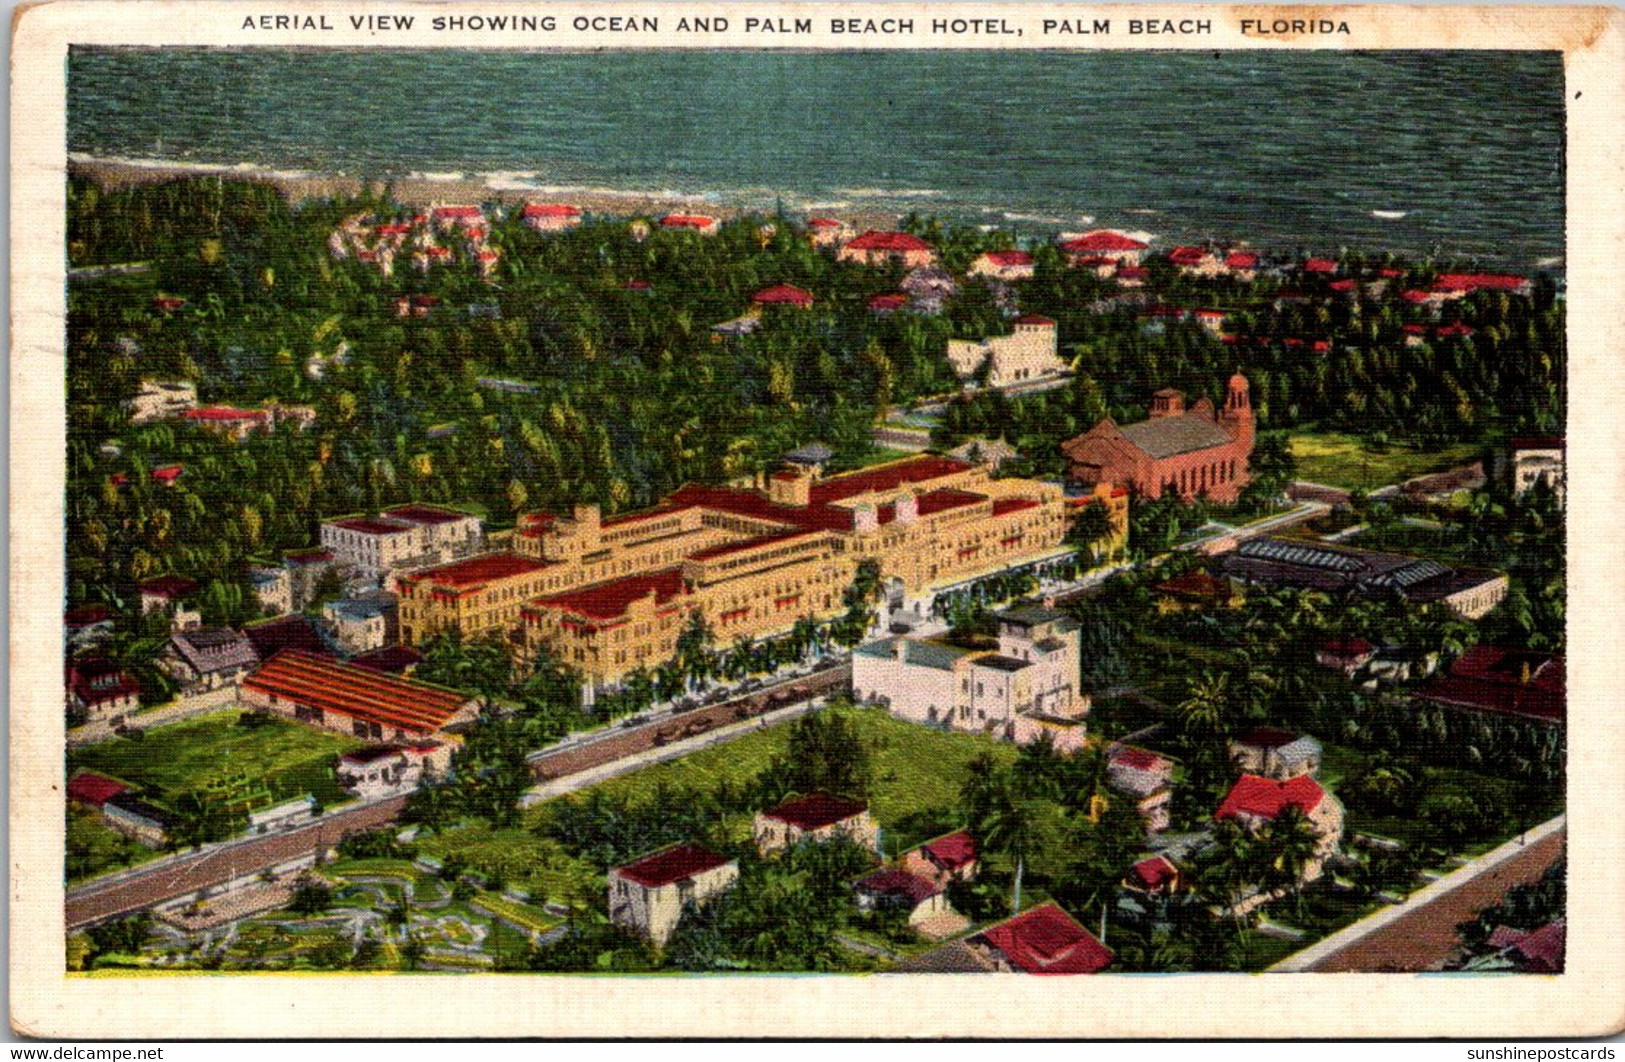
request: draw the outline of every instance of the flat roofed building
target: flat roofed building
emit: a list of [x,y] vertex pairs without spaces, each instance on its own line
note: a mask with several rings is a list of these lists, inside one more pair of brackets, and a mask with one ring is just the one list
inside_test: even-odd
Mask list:
[[983,378],[988,388],[998,388],[1064,374],[1069,366],[1058,355],[1056,321],[1046,317],[1029,315],[1016,319],[1011,335],[987,338],[979,341],[948,340],[946,355],[956,374],[967,385]]
[[646,937],[658,947],[663,946],[677,929],[685,912],[701,905],[734,885],[739,875],[738,863],[700,846],[679,844],[610,870],[608,876],[608,903],[611,923]]
[[997,651],[975,651],[932,640],[896,637],[860,647],[852,657],[853,694],[857,699],[885,705],[893,715],[913,722],[985,734],[1024,744],[1046,737],[1061,751],[1075,750],[1084,744],[1089,698],[1078,687],[1080,630],[1077,623],[1065,614],[1037,606],[1021,606],[998,613],[1000,629]]
[[437,739],[445,741],[450,730],[473,721],[479,712],[478,703],[454,691],[346,664],[293,648],[280,653],[243,681],[242,702],[246,708],[268,712],[339,733],[368,739],[418,744]]

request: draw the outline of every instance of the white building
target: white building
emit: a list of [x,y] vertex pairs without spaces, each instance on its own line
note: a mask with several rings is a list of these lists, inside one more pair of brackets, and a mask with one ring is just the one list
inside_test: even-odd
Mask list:
[[1029,315],[1015,320],[1013,333],[1008,336],[990,338],[979,341],[949,340],[946,354],[958,376],[967,383],[975,380],[986,364],[985,386],[995,388],[1065,373],[1069,366],[1058,356],[1056,324],[1051,318]]
[[611,869],[608,875],[608,903],[611,923],[650,939],[657,946],[663,946],[676,930],[686,910],[699,906],[732,886],[739,876],[738,863],[699,846],[682,844],[665,849],[626,865]]
[[986,734],[1025,744],[1047,735],[1060,751],[1083,746],[1090,698],[1079,689],[1080,657],[1078,624],[1065,614],[1036,606],[1020,606],[999,614],[1000,631],[997,651],[965,649],[929,640],[897,637],[863,646],[852,655],[854,698],[884,705],[897,717],[919,723]]
[[337,771],[338,782],[349,794],[363,801],[376,800],[412,791],[418,786],[426,772],[434,773],[436,761],[443,747],[437,744],[408,746],[382,746],[360,749],[341,755]]
[[1546,438],[1518,438],[1513,440],[1511,455],[1512,487],[1515,495],[1521,495],[1539,482],[1544,482],[1554,493],[1560,505],[1565,501],[1565,440],[1561,437]]
[[393,595],[383,595],[366,598],[345,598],[324,603],[323,615],[334,640],[342,652],[350,656],[382,648],[389,643],[390,613],[394,610],[391,601],[385,598]]
[[196,383],[181,381],[161,381],[143,380],[136,395],[126,402],[130,423],[139,425],[178,416],[198,406]]
[[285,615],[293,610],[291,574],[286,567],[275,567],[255,566],[250,569],[250,576],[257,599],[262,609],[273,615]]
[[283,831],[314,821],[316,814],[316,800],[308,794],[294,800],[248,814],[249,833],[257,835]]

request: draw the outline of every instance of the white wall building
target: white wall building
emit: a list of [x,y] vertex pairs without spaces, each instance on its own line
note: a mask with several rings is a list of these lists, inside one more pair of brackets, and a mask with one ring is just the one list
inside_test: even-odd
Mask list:
[[970,382],[976,378],[983,365],[987,364],[986,387],[997,388],[1066,372],[1069,366],[1058,356],[1056,323],[1049,318],[1031,315],[1015,320],[1013,333],[1008,336],[987,338],[978,342],[950,339],[946,355],[962,381]]

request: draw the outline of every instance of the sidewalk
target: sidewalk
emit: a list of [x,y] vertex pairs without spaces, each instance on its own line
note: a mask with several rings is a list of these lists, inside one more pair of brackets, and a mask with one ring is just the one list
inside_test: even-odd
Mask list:
[[[1444,951],[1433,961],[1442,962],[1455,942],[1455,925],[1494,903],[1509,885],[1517,883],[1512,874],[1498,875],[1497,871],[1525,870],[1537,877],[1561,854],[1566,816],[1560,815],[1474,860],[1416,892],[1401,903],[1378,912],[1269,967],[1266,972],[1345,971],[1387,971],[1404,962],[1404,957],[1423,950]],[[1393,936],[1394,948],[1376,947],[1379,937]],[[1403,964],[1404,971],[1429,969],[1431,964]],[[1468,890],[1477,882],[1485,887]]]

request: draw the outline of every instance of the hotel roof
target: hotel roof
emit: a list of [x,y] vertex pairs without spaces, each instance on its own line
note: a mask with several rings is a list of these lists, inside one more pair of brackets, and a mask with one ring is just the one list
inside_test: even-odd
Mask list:
[[552,609],[571,613],[591,620],[611,620],[623,616],[632,602],[654,594],[656,606],[664,604],[683,593],[685,588],[681,566],[603,582],[579,589],[540,598],[527,607]]
[[290,649],[280,653],[245,679],[244,688],[278,696],[295,703],[413,733],[434,733],[446,725],[468,702],[461,694],[441,688],[326,659],[302,650]]
[[1062,250],[1075,253],[1086,252],[1138,251],[1148,249],[1148,244],[1121,233],[1107,230],[1099,230],[1065,242],[1060,245]]
[[480,585],[492,581],[540,571],[552,566],[551,562],[541,562],[510,553],[492,553],[466,559],[400,576],[403,582],[421,583],[450,588],[462,588]]
[[372,517],[352,517],[328,521],[328,525],[368,535],[389,535],[413,531],[413,525],[402,521]]
[[885,232],[874,230],[868,230],[847,243],[846,247],[861,250],[874,250],[898,252],[921,251],[933,251],[932,246],[921,238],[902,232]]

